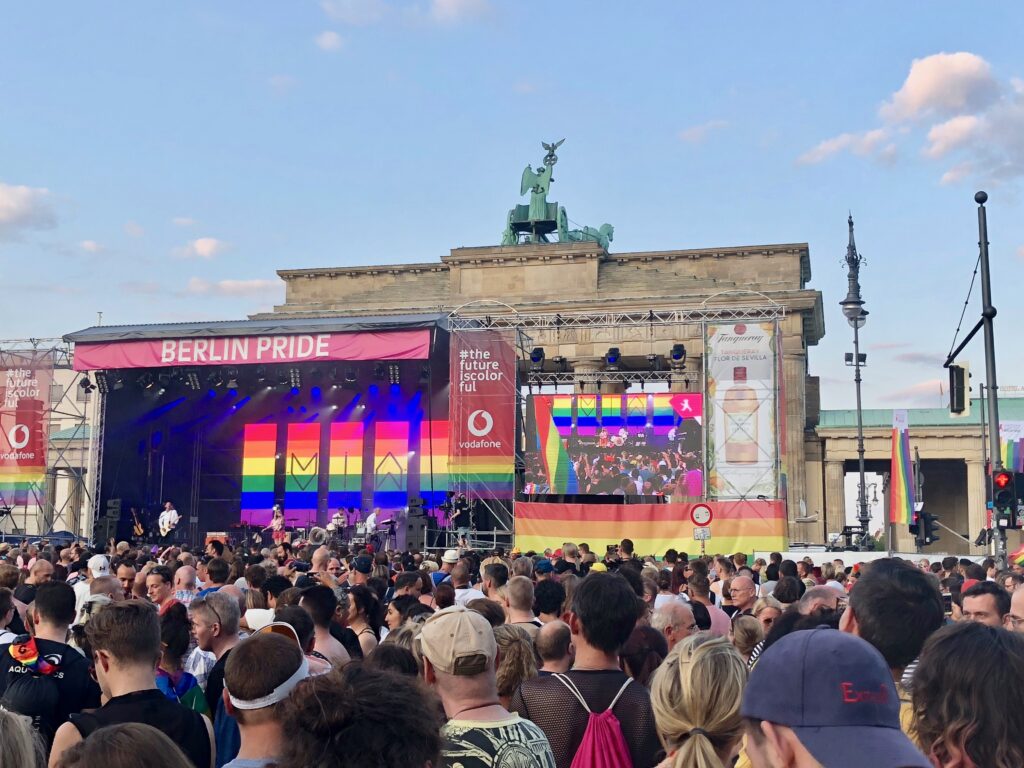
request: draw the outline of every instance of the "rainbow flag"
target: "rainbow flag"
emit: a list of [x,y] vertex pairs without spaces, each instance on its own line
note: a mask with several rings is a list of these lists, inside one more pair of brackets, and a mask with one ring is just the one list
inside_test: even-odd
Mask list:
[[320,455],[321,423],[292,423],[287,425],[284,507],[286,524],[307,527],[316,521],[320,464]]
[[561,437],[556,428],[548,400],[544,398],[534,398],[537,429],[538,449],[542,456],[550,487],[550,492],[556,494],[578,494],[578,479]]
[[559,433],[564,437],[568,438],[572,434],[573,407],[574,395],[568,395],[540,396],[537,397],[543,397],[549,402],[553,419]]
[[1012,564],[1020,565],[1024,565],[1024,544],[1019,549],[1013,552],[1008,555],[1008,561]]
[[915,505],[913,472],[909,441],[908,415],[906,410],[893,410],[893,417],[891,467],[890,482],[891,486],[890,505],[890,523],[909,526],[915,519]]
[[577,429],[577,434],[585,436],[593,436],[597,434],[598,430],[598,396],[594,395],[578,395],[576,399],[577,411],[577,417],[576,421]]
[[1000,422],[1000,451],[1003,466],[1008,470],[1019,473],[1024,471],[1024,422],[1016,421]]
[[375,428],[373,505],[385,509],[393,509],[406,506],[408,502],[408,483],[410,426],[408,422],[377,422]]
[[270,423],[246,424],[244,428],[241,486],[241,520],[249,524],[263,526],[269,524],[272,517],[272,508],[275,502],[276,447],[278,432],[278,425]]
[[648,397],[646,394],[640,395],[626,395],[626,422],[628,427],[644,428],[647,424]]
[[621,395],[609,395],[601,398],[600,402],[601,410],[601,426],[609,430],[617,430],[623,426],[625,422],[622,405],[623,399]]
[[440,505],[445,499],[449,484],[449,420],[437,420],[421,422],[419,465],[420,487],[419,496],[425,500],[428,506]]
[[332,514],[341,508],[349,508],[362,509],[363,446],[365,433],[364,425],[360,420],[352,422],[333,422],[330,428],[329,460],[328,505]]

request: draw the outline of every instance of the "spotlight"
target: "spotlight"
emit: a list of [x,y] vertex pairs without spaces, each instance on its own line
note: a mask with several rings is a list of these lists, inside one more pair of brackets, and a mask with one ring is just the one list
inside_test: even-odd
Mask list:
[[345,370],[344,378],[346,383],[351,384],[355,384],[357,381],[357,374],[355,368],[349,368]]
[[107,394],[110,390],[110,389],[106,371],[98,371],[94,374],[96,383],[95,386],[101,394]]
[[289,380],[293,389],[301,388],[302,382],[301,369],[294,367],[289,370]]
[[233,367],[227,369],[227,380],[226,385],[228,389],[237,389],[238,385],[238,369]]
[[374,371],[373,375],[375,380],[383,381],[387,375],[387,369],[383,363],[377,363],[374,367]]
[[563,356],[557,356],[551,359],[555,365],[558,372],[568,372],[569,368],[567,359]]
[[680,370],[685,368],[687,353],[684,345],[680,343],[677,343],[672,346],[670,353],[670,364],[673,370],[674,369]]
[[318,382],[322,380],[323,376],[323,372],[318,368],[313,368],[310,372],[309,377],[312,382]]
[[429,363],[424,363],[422,367],[419,380],[420,384],[429,384],[431,377],[431,368]]
[[619,370],[621,359],[621,354],[618,347],[610,347],[605,356],[605,368],[611,371],[615,371]]
[[112,390],[116,391],[122,389],[124,386],[124,377],[122,373],[117,373],[110,375],[111,381],[110,386]]
[[171,373],[169,379],[170,383],[177,387],[183,385],[186,380],[184,375],[181,370],[177,369],[173,369]]
[[185,370],[185,378],[188,388],[194,391],[198,391],[201,387],[201,383],[197,369],[191,368]]
[[143,389],[149,389],[153,387],[154,383],[154,378],[151,372],[145,372],[140,374],[136,381],[138,386]]
[[282,369],[278,373],[276,378],[279,385],[287,385],[289,382],[289,374],[287,370]]
[[530,367],[531,371],[539,371],[543,370],[545,355],[545,351],[543,347],[534,347],[530,353]]
[[650,370],[656,372],[661,370],[662,366],[662,359],[660,355],[654,354],[647,354],[647,359]]
[[393,362],[388,364],[388,374],[389,384],[396,385],[400,383],[400,364]]
[[261,365],[255,369],[256,382],[263,382],[266,378],[266,370],[265,366]]
[[80,381],[79,385],[86,395],[90,394],[96,387],[89,379],[87,374]]
[[170,386],[171,382],[171,376],[166,373],[158,374],[156,381],[159,386],[166,391],[166,388]]
[[165,387],[161,387],[157,390],[156,395],[157,399],[158,398],[163,396],[166,392],[166,388]]
[[216,369],[207,376],[207,384],[212,387],[221,387],[224,383],[224,379],[219,369]]

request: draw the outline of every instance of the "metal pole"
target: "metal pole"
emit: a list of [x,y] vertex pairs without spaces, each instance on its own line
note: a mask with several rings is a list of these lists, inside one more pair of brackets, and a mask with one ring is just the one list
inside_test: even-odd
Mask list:
[[[997,313],[996,309],[992,304],[986,209],[984,205],[988,198],[986,192],[980,191],[975,196],[975,200],[978,205],[978,216],[983,324],[986,371],[986,381],[989,392],[988,410],[990,450],[992,473],[1003,469],[999,441],[998,391],[995,354],[993,320]],[[995,515],[996,529],[996,559],[1001,568],[1006,566],[1006,528],[1000,524],[999,515]]]
[[865,478],[865,453],[863,427],[861,381],[862,383],[859,347],[859,323],[854,323],[854,350],[856,403],[857,425],[857,444],[859,479],[858,486],[858,519],[861,529],[861,540],[863,544],[869,534],[868,527],[870,518],[867,506]]

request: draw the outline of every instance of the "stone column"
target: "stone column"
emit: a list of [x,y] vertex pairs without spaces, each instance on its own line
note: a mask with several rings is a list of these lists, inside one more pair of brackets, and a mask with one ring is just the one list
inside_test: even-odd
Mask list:
[[[806,502],[806,464],[804,450],[804,437],[806,421],[806,355],[800,347],[800,338],[784,337],[780,334],[783,341],[783,356],[782,373],[785,401],[779,404],[785,416],[785,430],[786,454],[784,461],[787,474],[788,504],[788,515],[790,520],[800,516],[800,501]],[[788,352],[789,348],[795,348],[794,352]]]
[[827,533],[839,533],[845,525],[844,461],[839,460],[828,460],[825,464],[825,486],[824,493],[826,512]]
[[[987,523],[986,496],[986,484],[984,463],[980,460],[967,459],[966,463],[967,467],[967,516],[969,528],[969,537],[973,539]],[[971,554],[983,554],[987,553],[987,547],[975,547],[971,544]]]
[[[603,358],[582,358],[571,361],[573,373],[584,374],[599,373],[603,368],[604,363]],[[576,394],[597,394],[596,384],[588,382],[585,383],[577,380],[576,385]],[[606,386],[602,385],[602,391]]]

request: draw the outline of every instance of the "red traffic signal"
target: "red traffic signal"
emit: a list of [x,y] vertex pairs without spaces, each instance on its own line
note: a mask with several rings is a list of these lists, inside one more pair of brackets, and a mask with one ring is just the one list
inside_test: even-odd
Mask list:
[[1015,487],[1015,480],[1014,473],[1006,470],[1000,470],[993,473],[992,477],[993,497],[993,503],[995,508],[1001,512],[1009,510],[1016,510],[1017,506],[1017,495]]
[[997,471],[993,476],[993,484],[996,489],[1003,489],[1010,485],[1013,479],[1012,473],[1005,471]]

